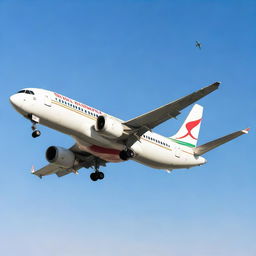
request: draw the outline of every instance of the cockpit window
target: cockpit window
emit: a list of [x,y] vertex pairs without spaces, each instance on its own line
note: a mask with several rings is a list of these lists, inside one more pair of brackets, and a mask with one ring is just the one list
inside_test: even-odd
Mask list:
[[32,95],[34,95],[34,92],[30,90],[27,92]]
[[34,92],[30,90],[20,90],[22,91],[18,91],[18,93],[24,93],[34,95]]

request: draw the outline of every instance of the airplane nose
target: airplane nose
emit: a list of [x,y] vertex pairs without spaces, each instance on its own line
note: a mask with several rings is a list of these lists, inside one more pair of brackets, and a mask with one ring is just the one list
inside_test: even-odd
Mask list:
[[12,95],[12,97],[11,95],[9,99],[12,105],[15,105],[15,95]]
[[22,100],[19,95],[15,94],[11,96],[10,95],[9,101],[10,99],[10,103],[14,106],[13,107],[17,109],[17,110],[22,108]]

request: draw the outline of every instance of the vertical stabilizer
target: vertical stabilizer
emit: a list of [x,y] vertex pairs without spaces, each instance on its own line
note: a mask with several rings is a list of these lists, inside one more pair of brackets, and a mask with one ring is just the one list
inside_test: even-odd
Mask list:
[[180,144],[191,147],[196,147],[198,139],[201,123],[203,112],[203,108],[201,105],[195,104],[187,117],[185,121],[179,130],[175,135],[171,137],[171,139]]

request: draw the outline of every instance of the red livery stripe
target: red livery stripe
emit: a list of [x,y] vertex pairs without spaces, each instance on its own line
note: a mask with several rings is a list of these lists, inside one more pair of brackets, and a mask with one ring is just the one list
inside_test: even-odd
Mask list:
[[91,150],[98,153],[108,154],[119,155],[120,151],[115,149],[105,148],[94,145],[90,147]]

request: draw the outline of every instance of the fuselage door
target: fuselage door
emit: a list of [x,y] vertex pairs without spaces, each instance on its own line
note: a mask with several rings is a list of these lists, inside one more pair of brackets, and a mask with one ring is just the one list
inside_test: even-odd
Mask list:
[[176,147],[175,150],[175,157],[180,158],[181,154],[181,150],[180,147]]
[[44,104],[49,107],[51,107],[51,100],[50,95],[46,94],[44,98]]

